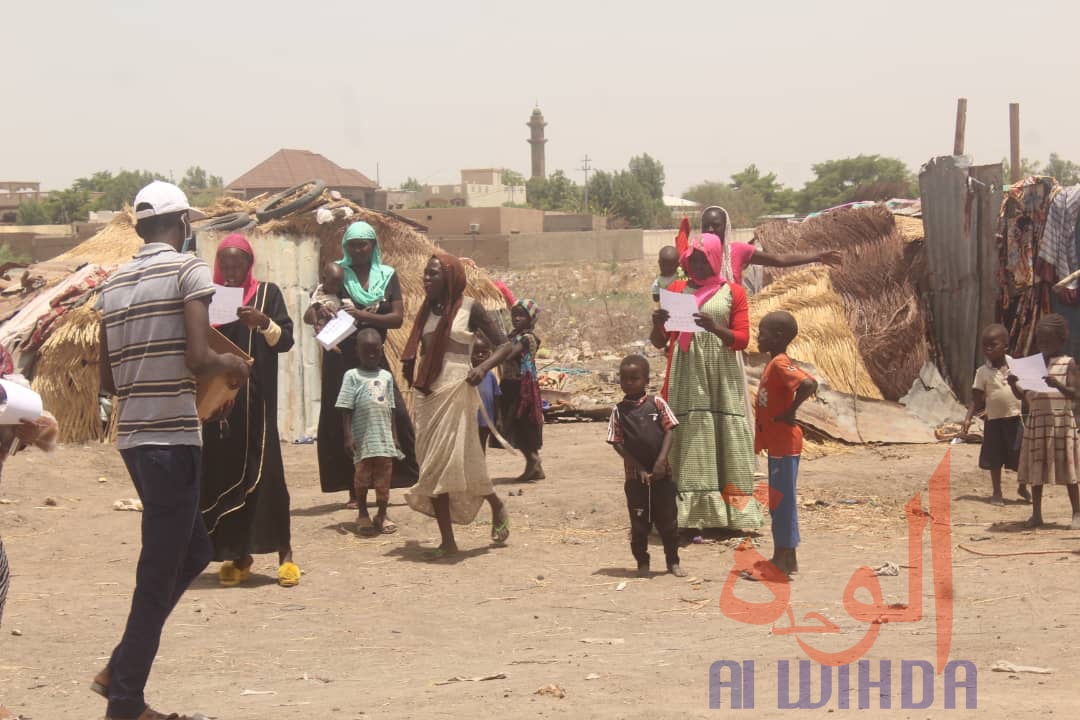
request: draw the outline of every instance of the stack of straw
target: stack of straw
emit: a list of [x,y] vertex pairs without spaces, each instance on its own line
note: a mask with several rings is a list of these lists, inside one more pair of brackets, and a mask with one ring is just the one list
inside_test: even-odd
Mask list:
[[44,407],[55,414],[59,424],[60,440],[67,443],[99,440],[104,436],[99,411],[99,319],[91,298],[87,303],[66,313],[39,351],[32,386],[42,397]]
[[762,292],[750,298],[751,347],[756,347],[758,326],[762,317],[773,311],[787,311],[795,317],[799,326],[799,334],[789,349],[789,355],[798,361],[812,364],[825,375],[831,387],[837,391],[873,399],[881,399],[882,395],[863,362],[856,338],[850,326],[841,298],[832,288],[827,269],[814,267],[789,274],[765,287]]
[[[850,331],[854,334],[863,365],[884,399],[896,401],[908,392],[930,355],[926,309],[918,289],[927,271],[924,247],[919,238],[921,221],[918,228],[905,217],[904,228],[897,228],[895,217],[885,208],[878,207],[843,210],[814,218],[802,224],[770,223],[757,229],[756,234],[764,249],[773,254],[798,253],[839,249],[843,254],[843,265],[828,272],[832,287],[840,297]],[[796,273],[781,269],[768,269],[767,278],[784,279]]]

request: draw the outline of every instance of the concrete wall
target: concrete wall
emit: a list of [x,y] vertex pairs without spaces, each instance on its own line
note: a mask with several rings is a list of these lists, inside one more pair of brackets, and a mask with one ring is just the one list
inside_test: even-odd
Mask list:
[[431,237],[436,245],[456,255],[470,258],[485,267],[521,269],[543,265],[585,262],[622,262],[642,259],[642,230],[621,230],[617,231],[551,233],[538,233]]
[[[643,257],[648,258],[656,258],[661,248],[668,245],[674,245],[676,236],[678,231],[674,229],[667,229],[663,230],[649,230],[643,231]],[[735,242],[750,243],[754,238],[754,228],[736,228],[733,232]]]
[[421,223],[429,228],[429,236],[432,240],[444,236],[457,236],[469,234],[471,224],[479,225],[479,233],[486,235],[543,232],[544,213],[539,210],[524,208],[489,207],[485,208],[464,207],[462,208],[427,208],[398,211],[398,214]]
[[555,213],[548,212],[544,214],[543,232],[592,232],[603,231],[607,229],[607,223],[606,218],[589,214]]

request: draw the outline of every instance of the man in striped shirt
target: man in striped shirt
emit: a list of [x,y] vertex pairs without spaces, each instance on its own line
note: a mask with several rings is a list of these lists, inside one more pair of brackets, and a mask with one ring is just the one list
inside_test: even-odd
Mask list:
[[192,580],[200,574],[212,558],[211,544],[199,510],[201,454],[201,426],[196,407],[196,376],[224,375],[236,386],[246,381],[249,368],[237,357],[215,353],[208,348],[209,304],[214,291],[208,266],[196,257],[180,252],[190,234],[189,204],[183,192],[174,185],[158,181],[142,189],[135,198],[136,231],[146,243],[132,261],[118,270],[102,288],[97,306],[101,314],[101,381],[103,390],[118,396],[118,446],[144,507],[142,518],[142,548],[138,563],[133,601],[124,634],[105,669],[95,678],[92,689],[108,698],[107,720],[162,720],[179,716],[161,714],[148,707],[142,694],[159,645],[163,624]]

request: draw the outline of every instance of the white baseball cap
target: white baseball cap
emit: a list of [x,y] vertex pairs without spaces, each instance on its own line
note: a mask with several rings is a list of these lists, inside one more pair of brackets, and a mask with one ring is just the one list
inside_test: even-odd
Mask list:
[[[134,202],[136,219],[139,220],[156,216],[183,212],[188,211],[190,219],[202,219],[206,215],[196,210],[192,209],[184,192],[176,185],[162,181],[153,181],[138,192]],[[149,204],[150,208],[138,209],[142,204]]]

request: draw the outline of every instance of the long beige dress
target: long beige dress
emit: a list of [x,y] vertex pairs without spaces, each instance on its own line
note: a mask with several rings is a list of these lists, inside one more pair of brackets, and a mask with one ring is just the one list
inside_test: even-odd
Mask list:
[[[420,479],[405,495],[408,505],[416,511],[434,517],[433,497],[449,493],[451,520],[458,524],[468,524],[474,520],[486,496],[494,492],[487,470],[486,461],[480,442],[477,425],[480,397],[477,388],[468,384],[466,378],[471,368],[471,353],[476,334],[468,328],[473,301],[466,297],[451,326],[450,342],[444,357],[443,369],[428,395],[414,394],[414,414],[417,434],[416,447]],[[440,317],[430,314],[423,331],[425,339],[435,331]]]
[[[1030,411],[1029,417],[1024,429],[1018,474],[1018,482],[1032,485],[1047,485],[1076,484],[1080,478],[1080,444],[1071,401],[1058,393],[1041,393],[1027,392]],[[1048,375],[1066,385],[1072,359],[1066,356],[1051,359],[1048,368]]]

